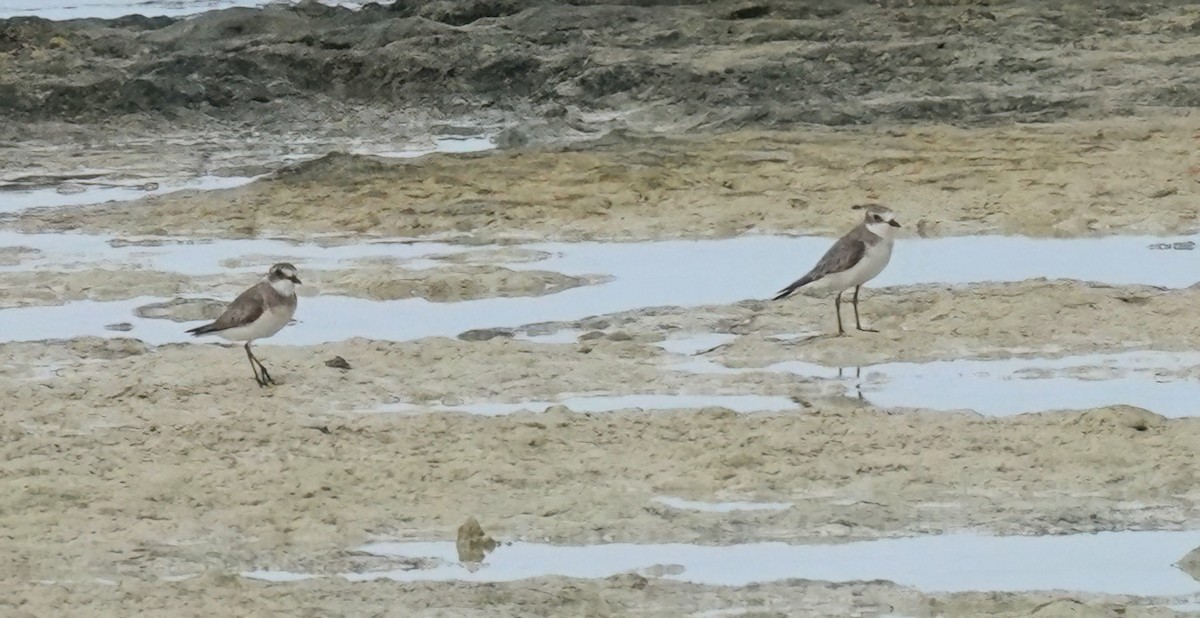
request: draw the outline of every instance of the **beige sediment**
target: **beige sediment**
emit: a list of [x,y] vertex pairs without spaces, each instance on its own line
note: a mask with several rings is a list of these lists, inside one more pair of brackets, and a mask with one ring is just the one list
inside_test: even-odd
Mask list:
[[[1002,618],[1053,618],[1064,617],[1103,618],[1120,615],[1142,618],[1165,618],[1177,615],[1168,599],[1155,601],[1124,596],[1072,594],[1058,592],[929,594],[885,582],[831,583],[797,580],[742,587],[704,586],[628,573],[600,580],[547,577],[504,583],[430,582],[403,583],[385,580],[349,584],[335,575],[285,584],[240,580],[235,574],[214,569],[181,581],[123,579],[118,586],[85,578],[27,583],[0,584],[0,593],[19,607],[13,615],[18,618],[37,618],[57,612],[61,607],[76,607],[90,615],[157,616],[166,608],[186,607],[191,615],[251,616],[269,614],[340,616],[372,615],[383,608],[395,615],[452,615],[467,618],[525,618],[531,616],[704,616],[723,609],[728,615],[779,618],[791,616],[899,615],[926,618],[941,616],[992,616]],[[345,563],[364,564],[363,556],[349,556]]]
[[1200,296],[1196,289],[1169,290],[1146,286],[1114,286],[1066,280],[1033,279],[1015,283],[901,286],[862,290],[860,310],[864,326],[879,329],[879,333],[857,332],[853,326],[853,309],[845,302],[841,310],[849,334],[837,338],[832,297],[797,296],[784,301],[750,300],[728,305],[647,308],[581,320],[536,325],[540,332],[562,329],[600,330],[644,341],[716,332],[735,334],[738,338],[707,355],[733,367],[761,368],[780,361],[803,360],[839,366],[897,361],[926,361],[959,358],[1053,357],[1096,352],[1114,353],[1143,349],[1191,351],[1200,348],[1200,325],[1189,319]]
[[[283,385],[262,391],[251,381],[239,349],[214,346],[166,346],[151,350],[92,340],[77,341],[70,359],[56,345],[4,344],[5,363],[35,363],[51,357],[69,363],[55,379],[0,375],[0,387],[20,406],[3,418],[0,450],[7,472],[0,482],[11,506],[0,513],[5,571],[20,574],[26,592],[36,581],[110,579],[136,587],[170,574],[207,573],[213,598],[237,599],[261,586],[228,577],[244,569],[275,568],[327,574],[372,566],[345,553],[367,540],[390,537],[450,540],[465,516],[475,516],[496,539],[533,538],[559,543],[660,542],[828,541],[968,529],[1017,534],[1042,534],[1150,527],[1171,529],[1199,524],[1195,438],[1200,418],[1168,420],[1129,407],[987,419],[965,414],[887,413],[835,398],[803,411],[739,415],[722,409],[581,414],[558,411],[491,418],[442,413],[372,414],[354,411],[355,401],[396,396],[417,400],[447,392],[514,398],[550,391],[624,389],[655,376],[647,347],[630,342],[600,344],[583,355],[570,346],[545,346],[516,341],[463,342],[429,339],[400,345],[357,340],[308,348],[259,347],[259,353]],[[653,501],[663,494],[699,500],[744,500],[792,503],[785,511],[730,514],[679,511]],[[363,585],[329,581],[295,585],[298,595],[358,596]],[[75,605],[91,587],[70,582],[51,589]],[[322,361],[337,354],[351,362],[350,371],[326,368]]]
[[840,234],[848,223],[848,205],[879,200],[895,208],[911,233],[928,237],[988,233],[1064,236],[1110,233],[1176,233],[1197,228],[1196,179],[1200,163],[1194,138],[1200,119],[1165,117],[980,128],[935,126],[735,133],[684,138],[616,138],[586,146],[423,157],[412,161],[336,155],[304,163],[275,178],[233,190],[178,193],[95,207],[45,209],[16,216],[11,224],[21,230],[65,230],[246,236],[264,232],[313,233],[349,232],[398,237],[457,235],[479,242],[507,239],[636,239],[731,236],[751,232]]
[[[698,586],[629,574],[596,582],[546,578],[498,585],[350,583],[329,575],[390,566],[351,550],[377,538],[449,540],[468,516],[497,540],[528,538],[562,543],[643,542],[839,541],[970,529],[1001,534],[1046,534],[1121,529],[1178,529],[1200,525],[1196,418],[1172,419],[1125,406],[998,418],[917,410],[880,410],[845,395],[842,383],[757,370],[779,361],[804,360],[835,365],[1197,348],[1196,291],[1030,279],[1021,283],[887,287],[864,292],[863,320],[881,333],[788,340],[835,329],[828,298],[643,309],[542,326],[598,332],[567,344],[433,338],[401,343],[356,339],[311,347],[257,346],[280,387],[258,389],[237,347],[95,339],[1,344],[0,491],[11,498],[0,513],[0,582],[0,609],[42,617],[63,608],[101,615],[150,615],[185,605],[199,613],[364,613],[373,608],[461,615],[670,615],[717,607],[750,607],[766,613],[953,615],[1109,615],[1120,609],[1165,616],[1167,609],[1122,598],[1058,593],[931,595],[880,583],[780,583],[738,588]],[[935,127],[733,135],[690,139],[612,140],[588,150],[511,152],[378,163],[338,156],[302,167],[294,174],[229,192],[165,196],[133,203],[29,213],[10,219],[16,228],[239,236],[289,223],[291,233],[362,232],[375,236],[469,235],[478,243],[515,238],[606,239],[730,236],[747,231],[833,234],[844,230],[849,203],[886,201],[903,213],[909,233],[927,236],[996,232],[1053,236],[1116,232],[1182,233],[1195,226],[1194,119],[1119,121],[981,129]],[[535,261],[544,255],[506,246],[484,255],[444,256],[442,266],[419,272],[384,259],[307,273],[304,293],[443,301],[550,293],[597,279],[491,266],[492,261]],[[153,296],[232,296],[258,278],[256,274],[188,276],[116,266],[70,271],[0,273],[6,307]],[[722,409],[577,414],[561,409],[490,418],[430,410],[462,403],[544,401],[579,393],[752,394],[790,397],[795,410],[741,415]],[[694,374],[671,367],[686,359],[656,347],[664,338],[718,332],[738,337],[703,357],[748,373]],[[664,494],[693,500],[789,502],[788,510],[729,514],[683,511],[653,501]],[[254,568],[292,569],[327,576],[286,586],[251,582],[235,574]],[[377,413],[395,401],[413,405],[402,414]],[[1196,368],[1172,367],[1172,377],[1192,376]],[[325,366],[339,355],[352,369]]]

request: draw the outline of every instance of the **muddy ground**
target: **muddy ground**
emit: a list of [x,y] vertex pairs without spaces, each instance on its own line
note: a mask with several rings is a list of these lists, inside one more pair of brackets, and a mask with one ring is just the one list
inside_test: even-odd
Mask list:
[[[6,528],[16,534],[5,544],[10,604],[22,615],[42,616],[64,606],[103,614],[148,615],[184,604],[198,613],[232,603],[236,613],[527,615],[675,615],[722,607],[759,609],[766,615],[1085,615],[1171,615],[1163,601],[1072,594],[934,595],[885,584],[775,583],[748,589],[685,585],[636,574],[603,581],[548,579],[476,586],[343,582],[336,574],[397,568],[396,562],[355,553],[354,546],[375,539],[450,539],[465,516],[476,516],[495,537],[572,544],[615,542],[825,542],[968,530],[1027,535],[1137,529],[1186,530],[1199,524],[1195,418],[1171,419],[1129,406],[993,418],[964,413],[879,408],[845,393],[842,383],[773,373],[693,373],[672,367],[687,358],[657,346],[664,338],[711,331],[738,334],[737,340],[700,356],[742,370],[794,358],[840,363],[1122,350],[1125,340],[1156,349],[1194,349],[1199,334],[1177,328],[1195,292],[1037,281],[1018,284],[881,289],[864,299],[865,315],[884,332],[796,342],[769,337],[832,325],[825,300],[638,311],[531,329],[591,329],[572,343],[431,338],[401,344],[360,339],[309,347],[256,346],[281,384],[264,392],[253,384],[237,347],[177,344],[154,347],[123,338],[3,344],[0,386],[12,404],[5,413]],[[423,408],[492,401],[551,400],[566,393],[749,393],[782,396],[797,403],[792,411],[738,414],[718,406],[686,411],[633,410],[580,415],[562,407],[491,418]],[[789,503],[784,511],[721,514],[678,510],[653,501],[663,494],[691,499]],[[266,584],[236,577],[254,568],[290,570],[322,576],[304,583]],[[1070,312],[1044,329],[1026,329],[1044,310],[1033,298],[1063,300]],[[395,402],[412,404],[401,414],[379,413]],[[326,366],[340,356],[351,369]]]
[[[355,550],[374,539],[449,540],[469,516],[499,540],[727,544],[753,541],[832,542],[960,531],[1029,535],[1196,528],[1200,523],[1198,422],[1123,405],[1007,416],[872,406],[840,381],[765,370],[774,363],[798,359],[842,368],[884,362],[1039,357],[1134,350],[1189,352],[1200,346],[1194,311],[1199,290],[1038,279],[868,288],[863,319],[883,332],[806,338],[835,328],[828,298],[651,308],[499,331],[483,312],[473,334],[395,342],[360,338],[312,346],[256,345],[280,386],[259,390],[238,347],[173,343],[154,347],[123,334],[0,344],[0,493],[0,613],[7,615],[677,616],[723,609],[764,616],[1169,616],[1177,599],[1045,593],[929,593],[884,582],[832,583],[794,580],[741,587],[689,585],[647,571],[598,580],[547,577],[499,584],[347,582],[336,575],[403,566]],[[870,2],[561,3],[482,0],[462,3],[406,1],[357,13],[315,6],[215,13],[188,20],[0,21],[0,178],[21,188],[54,187],[64,181],[266,174],[243,188],[0,215],[4,231],[113,234],[118,242],[262,236],[341,243],[399,236],[489,246],[421,265],[375,258],[302,269],[301,329],[306,299],[322,296],[455,302],[503,297],[517,302],[606,282],[607,278],[498,266],[537,259],[516,241],[715,238],[764,233],[837,235],[855,223],[851,203],[882,201],[897,210],[905,239],[1003,233],[1055,238],[1138,233],[1173,239],[1198,229],[1197,8],[1190,3]],[[192,275],[89,255],[73,263],[48,262],[18,242],[0,250],[0,308],[150,298],[129,320],[201,320],[255,279],[251,270],[287,256],[250,254],[221,263],[230,273]],[[465,403],[555,400],[576,393],[758,395],[786,398],[790,410],[739,414],[720,407],[578,413],[562,407],[492,417],[445,410]],[[498,151],[396,160],[346,152],[480,132],[495,136]],[[724,513],[685,511],[653,501],[664,494],[699,501],[787,502],[785,510]],[[717,333],[732,340],[690,358],[659,347],[665,338]],[[318,575],[295,583],[264,583],[238,575],[259,568]],[[1194,380],[1200,369],[1185,363],[1155,370],[1162,380]],[[565,342],[527,341],[521,335],[580,330]],[[685,372],[678,364],[699,359],[731,371]],[[766,264],[786,284],[803,266]]]
[[607,240],[719,237],[765,232],[839,234],[857,222],[849,205],[877,201],[893,207],[904,226],[902,237],[1000,233],[1058,237],[1114,233],[1178,234],[1196,230],[1200,184],[1200,118],[1170,118],[968,129],[934,126],[881,129],[734,133],[702,138],[613,135],[596,143],[487,154],[433,155],[409,161],[336,154],[292,166],[248,186],[221,191],[182,192],[97,207],[39,209],[12,217],[11,226],[24,231],[78,231],[126,234],[202,234],[223,237],[247,237],[259,234],[303,235],[337,232],[387,236],[456,238],[473,243],[542,239]]

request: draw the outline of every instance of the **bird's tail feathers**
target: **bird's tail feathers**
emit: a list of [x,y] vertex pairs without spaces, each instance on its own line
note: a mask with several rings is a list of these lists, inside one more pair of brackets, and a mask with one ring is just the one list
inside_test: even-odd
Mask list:
[[816,279],[810,275],[805,275],[805,276],[797,280],[780,291],[772,300],[780,300],[785,299],[797,292],[800,288],[813,282]]
[[214,324],[210,323],[202,326],[187,330],[186,332],[191,334],[194,336],[199,336],[213,332],[219,329],[214,328]]

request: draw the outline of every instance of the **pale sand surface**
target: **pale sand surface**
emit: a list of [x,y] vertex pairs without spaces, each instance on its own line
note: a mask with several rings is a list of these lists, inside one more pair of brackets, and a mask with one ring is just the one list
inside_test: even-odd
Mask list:
[[[9,499],[0,511],[0,608],[14,616],[77,615],[687,615],[714,609],[747,610],[749,615],[1171,615],[1171,598],[1107,597],[1067,592],[946,594],[879,583],[778,582],[746,587],[706,586],[635,573],[602,580],[543,578],[496,584],[352,583],[335,575],[396,566],[354,550],[378,539],[449,540],[469,515],[499,540],[528,539],[559,544],[650,543],[830,542],[964,531],[1027,535],[1194,528],[1199,522],[1197,417],[1174,418],[1122,405],[991,418],[964,412],[878,407],[847,392],[845,381],[766,370],[775,363],[804,360],[835,367],[961,359],[1047,358],[1135,350],[1186,353],[1200,346],[1195,290],[1031,278],[1023,281],[886,286],[863,293],[863,320],[882,332],[805,339],[834,330],[828,298],[643,308],[517,329],[521,332],[579,331],[560,344],[512,339],[513,329],[406,341],[355,339],[309,346],[256,345],[280,386],[262,391],[252,382],[240,348],[87,337],[0,345],[0,390],[5,393],[0,489]],[[972,130],[939,127],[830,132],[734,134],[708,138],[620,142],[589,150],[446,156],[376,166],[340,158],[337,179],[317,163],[290,177],[227,191],[23,214],[9,221],[16,229],[231,236],[288,226],[296,239],[316,231],[432,238],[474,232],[476,243],[500,240],[720,237],[751,231],[836,234],[852,223],[847,205],[869,199],[887,202],[904,215],[907,237],[997,233],[1079,237],[1102,232],[1183,234],[1195,225],[1194,121],[1167,119]],[[305,302],[336,295],[374,301],[413,298],[443,303],[504,297],[531,300],[606,282],[605,275],[560,274],[526,249],[500,247],[418,263],[367,258],[303,271]],[[252,267],[275,256],[248,255],[223,264],[238,271],[195,275],[110,261],[22,269],[29,252],[13,252],[12,271],[0,273],[5,307],[50,306],[78,300],[229,298],[257,277]],[[555,402],[570,394],[766,395],[792,402],[786,410],[741,414],[714,406],[579,413],[563,408],[487,417],[446,410],[475,403]],[[673,509],[654,500],[664,494],[689,500],[788,503],[785,510],[717,513]],[[714,333],[728,335],[716,349],[691,357],[662,350],[663,340]],[[289,570],[323,576],[293,583],[263,583],[237,575],[255,569]],[[1160,380],[1193,380],[1197,368],[1184,361],[1155,369]],[[197,320],[210,310],[193,303],[156,315]],[[732,371],[694,374],[676,366],[699,358]],[[763,264],[785,285],[803,268],[793,264]],[[325,366],[339,355],[352,369]]]

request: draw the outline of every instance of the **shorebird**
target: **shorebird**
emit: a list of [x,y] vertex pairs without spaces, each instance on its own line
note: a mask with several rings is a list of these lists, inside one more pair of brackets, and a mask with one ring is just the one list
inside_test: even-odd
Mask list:
[[806,286],[813,292],[835,292],[835,310],[838,322],[838,336],[845,335],[840,312],[841,294],[850,287],[854,288],[853,303],[857,330],[868,332],[879,332],[873,329],[863,329],[859,318],[858,305],[859,291],[862,285],[877,276],[887,265],[891,257],[896,229],[900,226],[891,210],[879,204],[853,205],[854,209],[865,211],[863,221],[857,226],[834,243],[812,270],[780,291],[773,299],[778,300],[787,298]]
[[241,293],[225,310],[216,321],[187,331],[194,336],[213,334],[230,341],[245,342],[244,347],[259,387],[276,384],[262,364],[251,351],[251,343],[255,340],[272,336],[289,323],[297,307],[296,285],[301,283],[295,267],[289,263],[279,263],[272,266],[260,282]]

